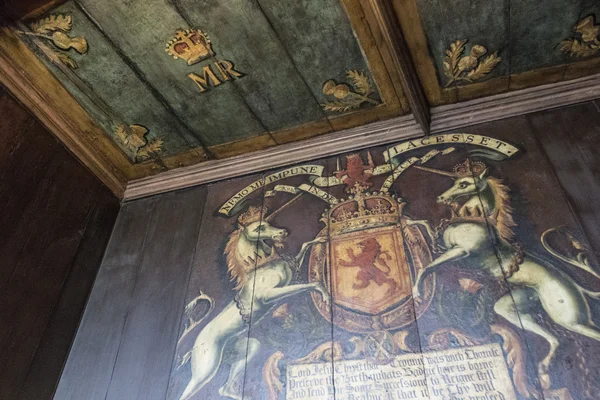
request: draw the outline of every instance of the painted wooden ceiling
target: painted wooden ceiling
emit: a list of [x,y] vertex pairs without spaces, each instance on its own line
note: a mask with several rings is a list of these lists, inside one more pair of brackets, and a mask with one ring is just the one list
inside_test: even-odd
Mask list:
[[[15,56],[39,83],[40,91],[56,93],[49,97],[53,107],[79,121],[89,118],[96,128],[82,129],[91,151],[100,153],[129,180],[164,170],[240,154],[409,113],[409,108],[400,79],[402,66],[394,62],[394,49],[383,39],[385,30],[371,8],[375,0],[82,0],[57,1],[29,0],[6,3],[13,21],[4,34],[16,38],[21,45],[4,46],[4,52],[30,52],[31,56]],[[600,72],[600,27],[594,18],[600,15],[600,2],[591,0],[390,0],[412,60],[402,60],[414,69],[430,107],[567,79]]]
[[600,71],[600,26],[596,20],[600,15],[600,2],[596,0],[502,0],[495,1],[476,0],[393,0],[407,42],[422,85],[430,104],[435,105],[453,103],[477,97],[585,76]]
[[361,26],[353,27],[350,19],[360,19],[355,1],[323,0],[296,1],[198,0],[165,1],[79,0],[69,1],[20,22],[20,34],[42,61],[129,158],[134,163],[173,157],[195,159],[220,158],[407,112],[402,99],[396,92],[371,37],[366,35]]

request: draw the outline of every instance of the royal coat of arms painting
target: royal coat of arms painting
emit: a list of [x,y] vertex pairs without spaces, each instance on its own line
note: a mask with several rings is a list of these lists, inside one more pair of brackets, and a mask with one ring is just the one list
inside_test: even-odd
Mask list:
[[491,136],[466,133],[448,133],[316,161],[211,185],[202,224],[198,259],[203,261],[193,268],[169,386],[168,399],[342,399],[347,400],[462,399],[466,400],[593,399],[596,388],[591,371],[595,363],[583,350],[600,342],[600,332],[594,322],[598,284],[581,278],[599,279],[596,261],[580,236],[572,214],[550,212],[568,209],[550,173],[536,182],[521,178],[520,172],[542,166],[543,159],[529,139],[516,140],[510,134]]

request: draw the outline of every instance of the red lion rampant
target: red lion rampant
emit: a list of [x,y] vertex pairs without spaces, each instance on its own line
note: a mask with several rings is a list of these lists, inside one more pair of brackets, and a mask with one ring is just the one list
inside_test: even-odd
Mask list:
[[[347,249],[347,255],[349,261],[339,259],[339,265],[343,267],[357,267],[360,269],[356,276],[357,281],[353,285],[353,289],[361,289],[365,288],[372,282],[380,286],[386,283],[390,285],[386,294],[391,294],[396,291],[397,287],[396,281],[389,277],[390,268],[386,262],[392,258],[387,251],[383,251],[379,242],[374,238],[368,238],[357,243],[361,250],[361,254],[355,254],[352,248]],[[377,262],[384,267],[385,271],[381,270],[375,263]]]
[[368,165],[363,165],[363,162],[359,154],[353,154],[346,156],[347,162],[346,169],[334,172],[335,176],[347,185],[347,191],[352,188],[357,184],[365,189],[370,187],[374,184],[368,180],[373,176],[375,165],[369,151],[368,156]]

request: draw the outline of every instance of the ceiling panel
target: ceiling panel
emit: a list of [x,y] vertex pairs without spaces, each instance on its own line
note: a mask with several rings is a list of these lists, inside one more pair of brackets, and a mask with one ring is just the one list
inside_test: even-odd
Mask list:
[[511,23],[511,37],[510,46],[507,50],[511,55],[511,72],[515,74],[550,66],[565,65],[569,60],[565,53],[558,49],[560,42],[571,35],[573,26],[579,19],[581,8],[581,0],[545,0],[542,7],[539,0],[511,1],[510,17]]
[[[202,137],[207,146],[240,139],[264,133],[264,128],[249,108],[235,86],[227,82],[201,92],[196,84],[188,77],[191,72],[203,77],[202,68],[213,62],[210,58],[190,67],[184,59],[174,59],[165,52],[165,46],[174,36],[176,30],[193,28],[177,11],[174,5],[164,0],[151,0],[126,2],[118,0],[94,1],[83,0],[78,3],[100,27],[129,62],[132,68],[137,69],[149,85],[154,88],[180,119],[192,130]],[[215,50],[219,51],[217,38],[208,31],[207,32],[216,43]],[[94,57],[92,43],[88,57]],[[215,76],[220,76],[219,71],[214,71]]]
[[112,0],[71,0],[48,6],[21,19],[17,32],[54,75],[133,164],[156,163],[163,169],[213,158],[222,158],[406,113],[408,109],[393,67],[383,60],[390,51],[377,44],[378,27],[370,25],[358,0],[306,0],[302,1],[240,0],[154,0],[134,1]]
[[[127,155],[133,161],[143,161],[144,157],[135,154],[128,145],[117,137],[117,128],[137,124],[144,126],[148,131],[146,139],[151,143],[161,140],[161,155],[171,155],[200,147],[200,141],[197,135],[189,129],[175,116],[170,108],[153,95],[152,91],[121,56],[110,41],[94,25],[74,3],[66,3],[55,10],[56,15],[70,15],[72,27],[69,34],[75,38],[84,38],[90,48],[82,54],[77,51],[61,52],[50,42],[38,37],[32,37],[33,43],[41,59],[54,73],[111,137],[115,137],[115,142]],[[59,56],[69,58],[67,63],[73,63],[74,69],[55,59]],[[93,53],[93,57],[88,56]]]
[[582,43],[582,31],[575,26],[586,17],[598,16],[600,6],[597,0],[502,0],[493,2],[480,0],[394,0],[394,6],[424,90],[431,105],[448,104],[488,95],[564,80],[600,71],[597,27],[590,23],[587,27],[590,37],[596,36],[581,45],[589,50],[586,54],[574,54],[564,40],[575,39]]
[[[12,53],[16,64],[35,88],[46,88],[46,98],[54,98],[53,111],[76,122],[85,150],[130,180],[165,170],[254,151],[409,113],[408,102],[400,82],[407,86],[420,123],[427,120],[428,108],[600,72],[600,26],[595,18],[600,14],[600,3],[596,0],[497,0],[390,0],[394,7],[382,0],[65,0],[25,0],[26,6],[7,5],[18,20],[0,40],[0,57]],[[21,13],[36,5],[43,6],[23,17]],[[390,28],[399,24],[402,35]]]
[[[431,52],[437,72],[437,77],[442,87],[449,87],[467,82],[462,74],[457,79],[447,76],[444,64],[450,46],[458,41],[464,41],[464,55],[468,57],[483,51],[482,46],[484,47],[487,56],[507,47],[509,40],[509,24],[510,4],[509,0],[492,1],[484,0],[467,1],[447,0],[416,0],[417,5],[426,34],[428,46]],[[502,54],[503,63],[499,63],[486,77],[499,77],[509,74],[510,54]]]

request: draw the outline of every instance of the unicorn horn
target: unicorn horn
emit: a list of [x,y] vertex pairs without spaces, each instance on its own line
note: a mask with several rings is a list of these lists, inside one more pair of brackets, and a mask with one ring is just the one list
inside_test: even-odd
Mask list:
[[269,215],[263,218],[263,220],[269,222],[278,214],[284,210],[297,200],[302,197],[305,192],[300,192],[300,193],[290,200],[274,211]]
[[445,171],[426,167],[415,165],[413,165],[414,168],[428,172],[436,174],[453,178],[456,178],[458,175],[452,172]]

